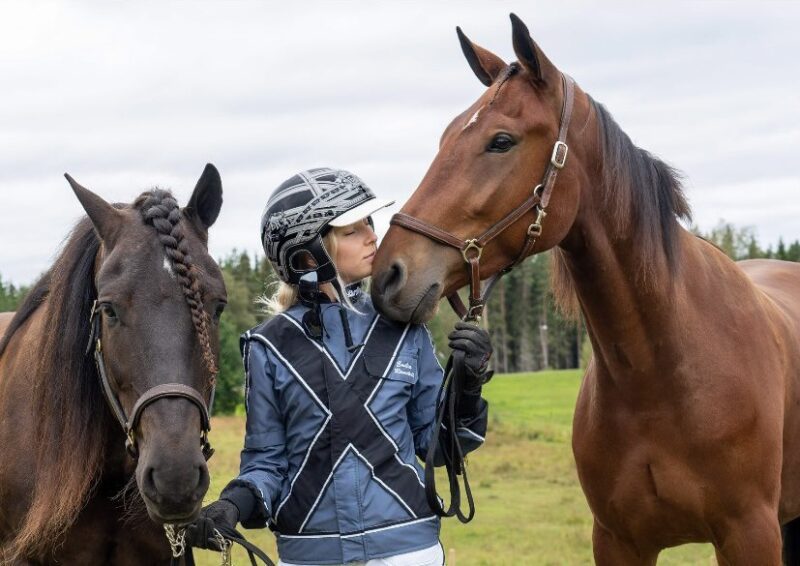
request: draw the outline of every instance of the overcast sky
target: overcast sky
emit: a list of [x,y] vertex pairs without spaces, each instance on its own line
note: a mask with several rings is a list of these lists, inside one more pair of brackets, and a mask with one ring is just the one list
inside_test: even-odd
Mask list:
[[[0,277],[18,283],[29,283],[48,266],[66,233],[83,212],[62,176],[65,171],[110,201],[128,201],[153,184],[172,189],[184,205],[206,161],[214,163],[222,174],[225,203],[211,234],[211,250],[217,258],[235,247],[260,252],[257,223],[270,190],[297,170],[326,165],[351,169],[380,194],[403,202],[418,184],[436,152],[439,136],[448,122],[484,92],[462,55],[453,29],[459,24],[472,40],[513,61],[509,12],[518,13],[549,58],[608,108],[635,142],[682,170],[697,225],[708,230],[721,219],[754,227],[764,243],[800,239],[800,2],[639,2],[601,6],[561,2],[298,2],[290,9],[287,2],[1,3],[0,12]],[[385,230],[389,214],[379,218],[379,231]]]

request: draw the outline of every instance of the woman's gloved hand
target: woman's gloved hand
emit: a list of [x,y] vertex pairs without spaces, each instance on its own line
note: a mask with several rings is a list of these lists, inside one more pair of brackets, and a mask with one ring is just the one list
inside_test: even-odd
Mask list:
[[463,386],[466,392],[478,392],[483,384],[491,374],[487,373],[488,363],[493,351],[490,337],[487,331],[473,324],[460,321],[456,323],[455,328],[448,336],[449,346],[452,350],[461,350],[464,354],[464,363],[467,370]]
[[186,544],[199,548],[221,551],[215,531],[221,527],[234,530],[239,520],[239,508],[233,503],[225,499],[221,499],[210,504],[202,509],[198,518],[186,528]]

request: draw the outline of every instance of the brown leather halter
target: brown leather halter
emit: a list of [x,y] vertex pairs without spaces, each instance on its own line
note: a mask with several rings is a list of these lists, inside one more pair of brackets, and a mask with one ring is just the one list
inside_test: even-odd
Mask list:
[[212,385],[211,397],[208,407],[202,395],[195,389],[185,384],[177,383],[167,383],[154,386],[141,395],[134,405],[130,417],[126,417],[125,412],[109,381],[104,361],[100,333],[100,318],[98,314],[98,304],[96,299],[93,304],[90,316],[91,331],[87,350],[87,354],[93,349],[93,353],[105,397],[110,409],[122,427],[126,437],[125,447],[128,453],[134,460],[138,458],[138,448],[135,429],[145,408],[156,401],[163,398],[174,398],[178,397],[187,399],[197,406],[200,412],[201,420],[201,446],[204,457],[207,461],[215,452],[208,439],[210,428],[209,406],[213,405],[215,386]]
[[[447,298],[453,309],[463,320],[476,322],[480,320],[490,292],[500,277],[515,267],[530,254],[537,239],[542,234],[542,223],[558,172],[565,166],[568,150],[566,139],[573,108],[574,96],[574,81],[566,75],[561,74],[564,96],[562,106],[558,138],[554,145],[550,159],[541,182],[533,190],[531,195],[525,201],[478,237],[463,240],[448,232],[402,212],[395,214],[390,223],[421,234],[439,243],[456,248],[461,252],[467,267],[470,280],[469,309],[465,307],[457,292],[450,294]],[[517,258],[506,267],[488,279],[481,292],[480,260],[485,246],[492,240],[532,210],[536,213],[534,220],[528,227],[525,241]]]

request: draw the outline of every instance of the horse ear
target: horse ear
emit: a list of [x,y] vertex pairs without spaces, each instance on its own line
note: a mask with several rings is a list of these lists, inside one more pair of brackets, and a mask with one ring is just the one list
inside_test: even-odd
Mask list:
[[554,68],[535,43],[531,37],[528,29],[521,19],[511,12],[513,49],[520,63],[529,73],[536,83],[545,83],[547,77]]
[[501,58],[489,51],[470,41],[462,31],[460,27],[456,27],[457,34],[459,39],[462,50],[471,68],[480,81],[487,87],[491,86],[495,79],[507,65]]
[[64,175],[91,221],[100,239],[107,243],[110,243],[122,222],[123,213],[114,207],[96,194],[77,183],[70,175],[65,173]]
[[205,167],[195,187],[189,202],[184,211],[187,216],[191,218],[202,232],[206,233],[216,220],[219,214],[222,203],[222,187],[220,174],[214,165],[209,163]]

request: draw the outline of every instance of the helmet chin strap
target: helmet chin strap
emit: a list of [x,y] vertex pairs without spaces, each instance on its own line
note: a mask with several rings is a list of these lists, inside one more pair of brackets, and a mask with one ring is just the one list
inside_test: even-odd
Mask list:
[[[323,335],[329,336],[324,325],[324,318],[321,311],[321,303],[331,303],[330,299],[320,288],[317,271],[309,271],[300,278],[298,298],[300,303],[309,309],[302,318],[302,325],[307,335],[312,339],[321,340]],[[338,308],[343,329],[346,347],[349,352],[353,352],[365,344],[354,344],[345,306],[340,301],[333,304]],[[340,297],[345,297],[346,290],[341,287],[337,277],[330,282]]]

